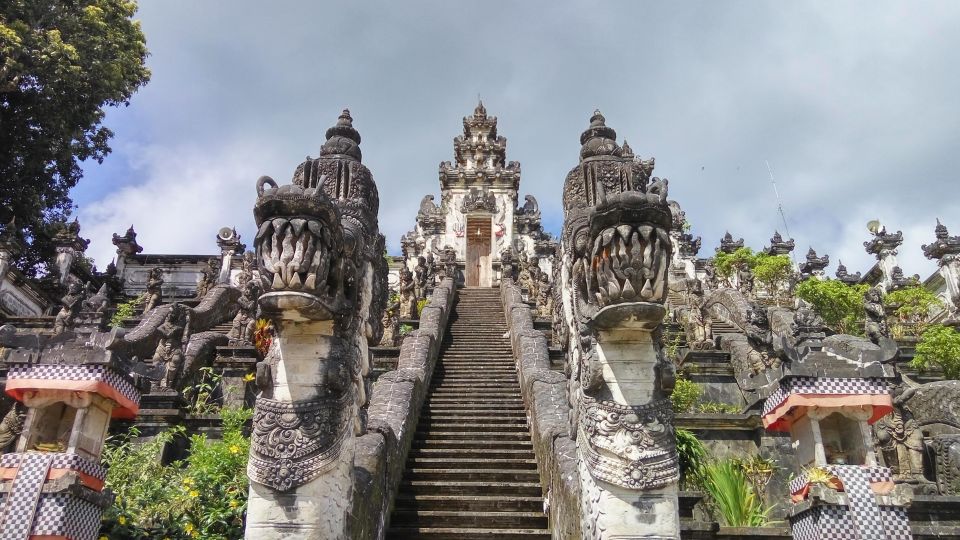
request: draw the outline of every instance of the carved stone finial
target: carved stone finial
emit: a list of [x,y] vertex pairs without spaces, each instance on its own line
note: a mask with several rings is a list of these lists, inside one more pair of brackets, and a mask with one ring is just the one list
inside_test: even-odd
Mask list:
[[841,262],[843,261],[838,261],[838,266],[835,274],[838,280],[850,285],[859,283],[861,279],[861,272],[857,272],[856,274],[852,274],[848,273],[847,267]]
[[829,265],[829,256],[818,257],[817,252],[811,247],[810,247],[803,263],[800,264],[800,271],[803,277],[808,277],[815,276],[819,277],[823,276],[825,268]]
[[112,242],[117,248],[118,254],[129,256],[141,253],[143,251],[143,247],[138,244],[136,239],[137,234],[132,223],[123,236],[113,233]]
[[921,248],[926,258],[938,260],[941,265],[948,263],[960,253],[960,236],[950,236],[947,227],[937,219],[937,225],[935,229],[935,234],[936,240],[932,243],[928,245],[922,245]]
[[770,240],[770,246],[764,249],[764,252],[770,255],[788,255],[795,249],[795,243],[792,238],[788,240],[784,241],[782,237],[778,231],[776,231]]
[[727,231],[721,240],[719,250],[724,253],[730,254],[740,248],[744,247],[744,238],[741,238],[735,241],[729,231]]

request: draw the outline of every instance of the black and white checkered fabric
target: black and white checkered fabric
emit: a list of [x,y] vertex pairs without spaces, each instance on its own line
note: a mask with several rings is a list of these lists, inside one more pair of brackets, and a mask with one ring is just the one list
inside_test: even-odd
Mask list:
[[[873,483],[891,481],[891,473],[889,468],[880,466],[860,466],[864,470],[870,482]],[[806,473],[803,473],[792,480],[789,484],[790,494],[798,494],[808,483]],[[836,472],[832,469],[837,465],[828,465],[823,468],[832,474],[836,476]]]
[[37,364],[30,366],[22,366],[12,367],[8,374],[8,380],[27,379],[82,381],[96,381],[106,383],[115,389],[123,396],[135,404],[139,405],[140,395],[128,378],[114,370],[102,365],[70,365],[48,364]]
[[99,529],[102,512],[100,508],[89,502],[64,493],[43,495],[38,506],[33,528],[33,535],[65,536],[70,539],[83,540],[91,540],[95,539]]
[[859,395],[888,394],[889,390],[885,381],[880,379],[840,378],[820,377],[792,377],[781,381],[779,388],[775,391],[765,400],[763,408],[763,416],[767,415],[784,402],[790,395],[797,394],[830,395]]
[[[106,467],[74,453],[53,453],[47,454],[53,457],[50,469],[68,469],[78,471],[101,480],[105,480],[107,471]],[[14,468],[18,467],[21,454],[17,454],[12,453],[0,456],[0,468]]]
[[37,511],[39,497],[53,459],[53,454],[32,453],[18,454],[19,460],[17,474],[13,481],[10,494],[4,500],[2,520],[2,530],[0,530],[0,540],[27,540],[31,534],[32,525]]
[[861,540],[886,540],[886,534],[881,511],[871,487],[868,474],[862,467],[854,465],[841,466],[836,464],[830,469],[841,481],[848,499],[849,513],[856,522],[856,526]]
[[866,536],[858,527],[857,521],[847,506],[826,505],[815,507],[790,518],[791,527],[793,536],[796,540],[871,540],[875,538],[886,540],[912,540],[906,510],[901,507],[880,507],[882,519],[883,536]]

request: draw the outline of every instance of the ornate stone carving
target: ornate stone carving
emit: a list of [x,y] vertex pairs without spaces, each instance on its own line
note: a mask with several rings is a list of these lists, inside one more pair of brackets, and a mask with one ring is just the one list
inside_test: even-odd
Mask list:
[[253,421],[249,471],[251,480],[280,491],[286,491],[309,482],[327,471],[337,459],[351,420],[350,393],[345,391],[341,396],[298,402],[286,402],[262,398],[258,399]]
[[52,240],[57,252],[56,261],[56,265],[59,276],[59,284],[66,285],[74,261],[77,256],[83,253],[89,245],[89,241],[80,237],[80,232],[81,228],[79,223],[76,219],[71,223],[59,223],[55,225]]
[[703,286],[699,280],[690,278],[687,282],[687,302],[686,317],[687,333],[691,348],[695,350],[710,350],[714,348],[712,329],[712,319],[707,312]]
[[939,271],[945,283],[949,300],[949,307],[952,319],[956,320],[960,311],[960,256],[960,236],[950,236],[946,227],[937,218],[937,225],[935,229],[936,240],[931,244],[922,246],[923,254],[929,259],[937,259]]
[[210,289],[217,285],[220,272],[221,263],[220,259],[210,258],[201,270],[200,280],[198,282],[195,297],[199,299],[203,298]]
[[496,213],[497,209],[496,198],[493,193],[482,190],[473,187],[464,197],[461,207],[461,212],[465,214],[473,212],[483,212]]
[[400,299],[400,317],[404,319],[415,319],[417,308],[416,286],[413,274],[408,268],[401,269],[399,289]]
[[599,479],[612,484],[633,489],[655,489],[679,480],[679,471],[676,459],[675,437],[672,425],[673,412],[670,400],[665,399],[638,406],[631,406],[585,396],[580,402],[580,435],[591,441],[587,451],[587,462],[592,474]]
[[550,283],[548,274],[544,272],[540,272],[537,290],[536,303],[536,314],[538,318],[549,319],[552,315],[552,307],[553,299],[552,284]]
[[418,257],[417,264],[414,271],[415,296],[418,300],[425,299],[428,285],[428,270],[425,257]]

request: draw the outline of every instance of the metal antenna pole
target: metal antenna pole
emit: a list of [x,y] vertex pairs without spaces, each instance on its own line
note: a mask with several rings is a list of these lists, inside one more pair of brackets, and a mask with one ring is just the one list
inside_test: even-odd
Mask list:
[[[783,207],[782,202],[772,170],[768,160],[765,160],[765,162],[771,182],[773,186],[778,206],[778,210],[781,216],[787,237],[788,238],[792,238]],[[791,253],[791,259],[793,259],[793,253]]]

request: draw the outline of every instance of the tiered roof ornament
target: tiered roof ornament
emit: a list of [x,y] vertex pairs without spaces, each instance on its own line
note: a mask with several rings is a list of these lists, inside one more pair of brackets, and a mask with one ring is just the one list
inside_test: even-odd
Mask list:
[[840,281],[849,285],[853,285],[860,282],[862,278],[861,271],[854,274],[850,274],[846,266],[839,260],[835,274],[836,278]]
[[811,246],[805,258],[805,262],[801,263],[799,267],[803,278],[814,277],[823,277],[825,268],[829,265],[829,256],[818,257],[817,253]]
[[491,186],[518,189],[520,177],[520,165],[516,161],[506,162],[506,138],[497,134],[497,118],[488,116],[481,100],[475,109],[473,115],[463,118],[464,133],[454,139],[455,164],[448,161],[441,162],[439,169],[440,183],[443,190],[456,186]]
[[929,259],[934,259],[938,261],[939,271],[945,282],[948,295],[952,305],[948,307],[952,320],[960,319],[960,255],[960,236],[950,236],[948,230],[938,219],[935,230],[936,240],[931,244],[922,246],[923,254]]
[[734,242],[733,236],[727,231],[721,240],[719,250],[724,253],[730,254],[740,248],[744,247],[744,240],[742,237]]
[[789,255],[795,248],[795,244],[794,239],[784,240],[778,231],[776,231],[770,240],[770,246],[765,248],[763,251],[769,255]]

